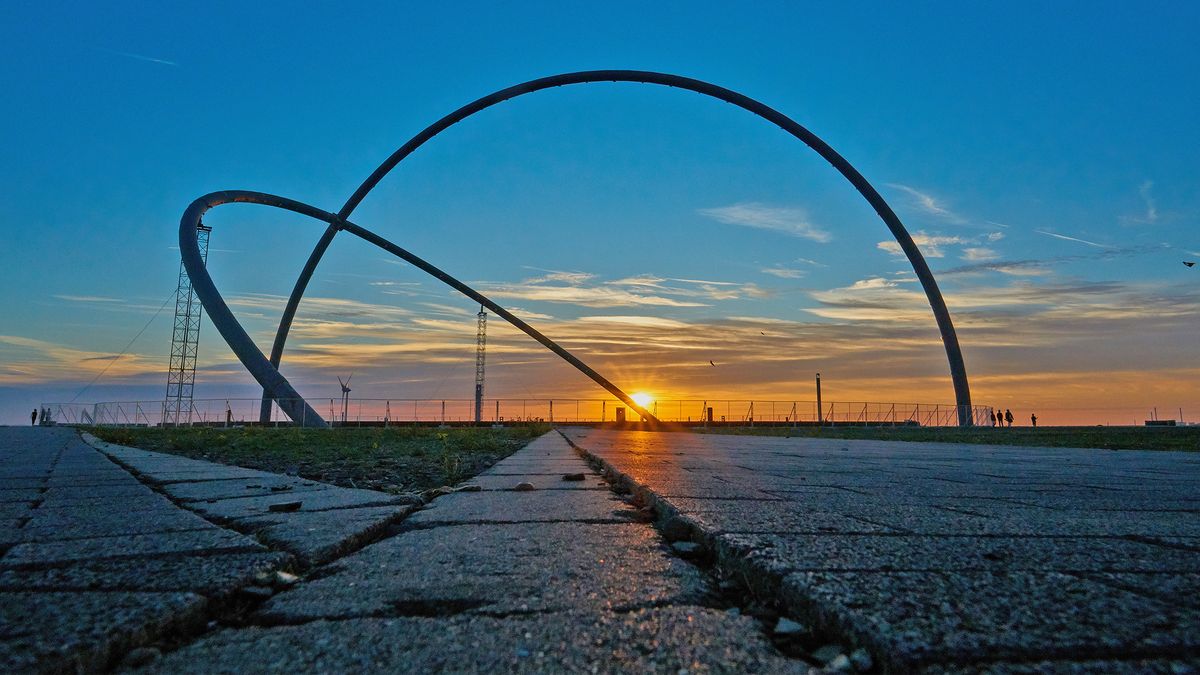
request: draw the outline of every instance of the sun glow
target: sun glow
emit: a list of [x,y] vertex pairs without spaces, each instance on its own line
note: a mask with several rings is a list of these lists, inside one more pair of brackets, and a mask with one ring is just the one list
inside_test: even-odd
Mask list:
[[652,396],[646,393],[639,392],[631,395],[633,401],[643,408],[647,407],[653,400]]

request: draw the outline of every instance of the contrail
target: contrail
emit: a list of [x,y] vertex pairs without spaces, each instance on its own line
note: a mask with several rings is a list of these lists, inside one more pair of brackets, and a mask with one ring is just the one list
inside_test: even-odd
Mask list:
[[1114,249],[1115,247],[1094,242],[1077,238],[1041,230],[1034,230],[1035,232],[1063,240],[1072,241],[1085,244],[1091,246],[1106,249]]
[[144,61],[166,65],[178,67],[178,63],[168,60],[155,58],[137,54],[100,47],[100,50],[113,54]]

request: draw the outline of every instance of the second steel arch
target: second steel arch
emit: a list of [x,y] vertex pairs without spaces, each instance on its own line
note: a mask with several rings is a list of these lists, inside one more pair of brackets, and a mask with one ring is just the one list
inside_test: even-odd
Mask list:
[[[562,74],[533,80],[500,90],[469,103],[428,126],[389,156],[359,187],[337,214],[339,219],[346,219],[373,188],[407,156],[446,129],[478,112],[513,98],[538,91],[567,85],[604,82],[644,83],[679,88],[726,101],[773,123],[814,150],[844,176],[868,202],[884,222],[908,259],[926,295],[934,315],[948,360],[958,411],[959,424],[966,427],[972,424],[970,391],[963,356],[951,318],[935,279],[920,251],[895,213],[873,186],[846,160],[816,135],[787,116],[758,101],[731,90],[699,80],[671,74],[631,70],[598,70]],[[316,245],[297,281],[282,314],[270,355],[270,363],[278,368],[294,316],[311,277],[337,231],[331,223]],[[270,401],[265,392],[262,409],[263,419],[269,419]]]

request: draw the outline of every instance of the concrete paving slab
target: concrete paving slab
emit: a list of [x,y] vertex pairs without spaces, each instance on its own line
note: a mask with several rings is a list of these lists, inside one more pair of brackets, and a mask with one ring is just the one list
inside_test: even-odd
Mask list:
[[223,519],[234,519],[258,516],[270,512],[269,507],[274,504],[297,501],[302,502],[301,511],[312,511],[401,504],[409,498],[371,490],[349,489],[326,485],[321,489],[292,494],[287,492],[265,496],[252,496],[214,500],[192,501],[187,503],[188,507],[210,518]]
[[38,489],[0,489],[0,508],[9,503],[27,504],[41,498],[42,491]]
[[173,498],[184,502],[202,500],[281,495],[325,489],[329,489],[329,485],[300,478],[285,476],[276,476],[271,478],[248,478],[213,481],[171,483],[163,486],[164,492]]
[[96,514],[118,513],[139,511],[170,510],[177,508],[166,498],[160,495],[152,493],[147,495],[126,497],[105,497],[44,500],[38,506],[38,510]]
[[164,533],[29,543],[18,544],[9,550],[0,560],[0,567],[46,565],[82,560],[193,553],[203,551],[213,553],[250,552],[267,550],[255,541],[237,533],[214,527],[204,530]]
[[585,472],[583,481],[562,481],[562,475],[569,473],[579,473],[579,471],[568,471],[561,474],[520,474],[480,475],[462,482],[465,484],[478,485],[485,490],[511,490],[518,484],[522,482],[528,482],[534,486],[536,490],[572,490],[585,489],[609,491],[609,485],[602,481],[599,475]]
[[1148,541],[1162,545],[1176,547],[1191,549],[1200,551],[1200,537],[1184,537],[1162,536],[1148,536],[1144,538]]
[[841,514],[797,508],[795,504],[779,501],[666,498],[663,502],[710,534],[737,532],[818,534],[823,533],[899,533],[903,531],[886,525],[852,518]]
[[780,574],[796,571],[950,571],[1167,572],[1186,573],[1200,570],[1200,552],[1164,549],[1154,545],[1114,538],[1056,537],[968,537],[954,536],[798,535],[726,534],[717,539],[730,554],[750,560],[756,565]]
[[121,476],[105,477],[100,478],[78,477],[63,477],[47,479],[43,487],[50,488],[84,488],[92,486],[131,486],[142,485],[133,475],[125,474]]
[[234,521],[232,526],[243,531],[251,531],[256,539],[273,548],[283,549],[295,555],[301,565],[306,567],[325,563],[358,547],[374,538],[417,508],[411,505],[392,506],[355,508],[307,512],[275,513]]
[[207,530],[213,527],[209,522],[192,513],[175,508],[149,511],[113,511],[97,513],[91,518],[81,518],[78,513],[68,510],[35,510],[32,517],[21,530],[21,540],[29,542],[144,534],[191,530]]
[[708,589],[697,569],[670,555],[653,529],[643,524],[588,524],[572,522],[450,526],[407,532],[368,547],[329,566],[332,573],[272,598],[260,611],[266,621],[288,623],[316,618],[382,615],[404,606],[453,607],[476,613],[542,612],[586,607],[598,609],[624,608],[665,603],[685,603],[699,599]]
[[36,477],[14,476],[0,474],[0,486],[3,490],[16,489],[31,489],[36,490],[42,488],[45,483],[45,477]]
[[32,504],[31,502],[23,503],[12,502],[8,503],[0,504],[0,520],[16,520],[30,517]]
[[1026,663],[983,662],[961,666],[939,667],[922,670],[929,675],[971,675],[984,672],[994,675],[1044,675],[1050,673],[1060,673],[1064,675],[1192,675],[1200,671],[1200,660],[1193,657],[1180,658],[1111,660],[1085,660],[1041,661]]
[[864,505],[857,508],[849,507],[843,513],[918,534],[937,534],[1095,536],[1194,536],[1200,532],[1200,518],[1195,514],[1176,512],[1113,512],[1061,511],[1011,506],[998,507],[975,503],[950,506],[928,507],[897,505],[891,507]]
[[422,527],[443,524],[478,523],[550,522],[568,520],[595,522],[623,522],[635,516],[636,511],[608,492],[580,490],[548,490],[524,492],[460,492],[440,497],[428,507],[411,515],[405,522],[405,526]]
[[1076,575],[1095,582],[1109,585],[1142,595],[1160,600],[1168,604],[1184,607],[1196,607],[1196,598],[1200,598],[1200,567],[1182,572],[1128,572],[1117,570],[1084,573]]
[[44,494],[43,498],[47,501],[63,501],[83,499],[116,498],[121,499],[131,497],[149,496],[155,494],[152,490],[141,484],[135,482],[118,484],[60,487],[51,487]]
[[444,619],[406,617],[313,622],[300,626],[222,631],[168,655],[151,666],[150,673],[200,673],[359,672],[382,671],[490,673],[515,672],[629,673],[634,672],[675,673],[702,672],[725,673],[805,673],[808,666],[778,656],[751,619],[699,607],[672,607],[623,613],[589,612],[497,618],[481,616],[460,616]]
[[155,473],[141,472],[137,474],[152,484],[167,484],[181,482],[214,481],[236,479],[265,479],[278,475],[265,472],[261,472],[247,469],[227,468],[212,464],[213,468],[194,470],[153,472]]
[[1100,584],[1060,573],[1000,572],[801,572],[785,577],[782,593],[800,619],[825,629],[853,635],[858,643],[870,646],[893,670],[909,671],[924,663],[969,662],[987,660],[1079,659],[1163,652],[1174,654],[1200,647],[1200,614]]
[[0,593],[0,671],[9,673],[32,672],[102,672],[111,660],[130,647],[153,639],[171,628],[197,620],[206,601],[200,596],[188,593],[77,592],[65,593],[6,593]]
[[224,596],[243,586],[254,583],[257,574],[278,569],[288,564],[290,555],[280,552],[270,552],[148,558],[82,560],[63,566],[34,569],[0,569],[0,591],[116,591],[191,592],[210,597]]
[[549,459],[533,461],[518,461],[502,460],[479,475],[523,475],[532,474],[557,475],[589,470],[587,466],[577,458],[570,459]]

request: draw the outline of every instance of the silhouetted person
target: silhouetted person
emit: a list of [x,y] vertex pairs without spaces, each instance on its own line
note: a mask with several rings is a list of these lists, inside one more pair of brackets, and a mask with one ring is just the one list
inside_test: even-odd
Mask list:
[[35,426],[36,424],[37,419],[38,415],[38,411],[39,410],[35,409],[31,412],[31,426]]
[[1033,427],[1037,427],[1037,421],[1038,419],[1035,413],[1031,413],[1031,422]]
[[990,412],[989,410],[989,415],[992,427],[995,427],[997,422],[996,417],[995,411],[991,410]]
[[1014,417],[1010,409],[1006,409],[1004,417],[1008,427],[1011,427],[1014,420]]

